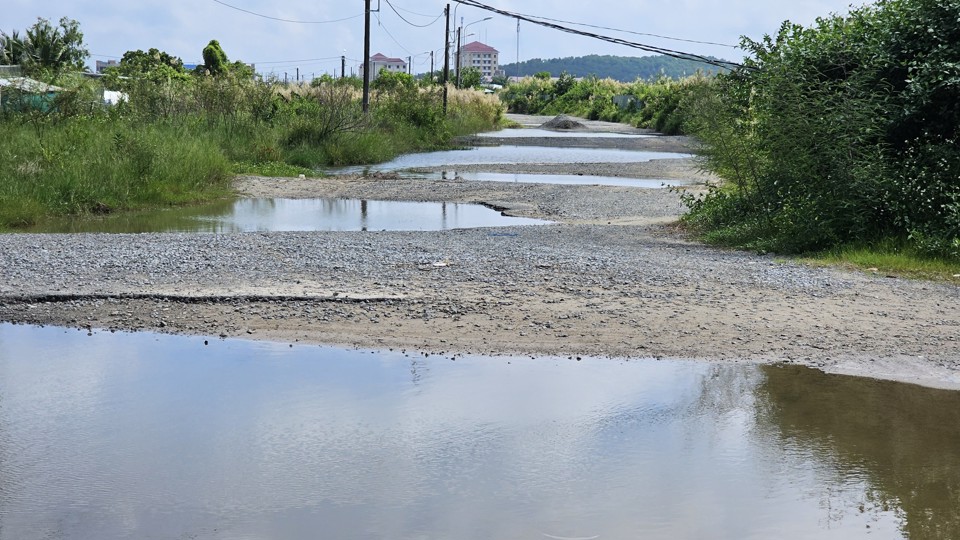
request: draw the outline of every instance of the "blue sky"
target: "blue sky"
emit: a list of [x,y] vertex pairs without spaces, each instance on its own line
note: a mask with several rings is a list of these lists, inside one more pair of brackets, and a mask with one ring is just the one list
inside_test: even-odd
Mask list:
[[[236,7],[272,17],[300,21],[348,20],[326,24],[301,24],[261,18],[210,0],[172,0],[158,1],[100,0],[6,0],[0,25],[2,31],[25,30],[41,16],[55,21],[64,15],[79,21],[93,60],[120,56],[127,50],[158,48],[192,63],[200,61],[202,49],[210,39],[218,39],[230,59],[256,63],[259,72],[294,75],[298,66],[303,77],[340,69],[340,55],[348,57],[348,71],[360,64],[363,54],[363,0],[221,0]],[[810,25],[817,17],[849,11],[849,0],[675,0],[668,2],[649,0],[613,1],[485,0],[486,4],[508,11],[686,39],[736,45],[741,35],[757,38],[776,31],[784,20]],[[522,23],[518,38],[517,21],[451,2],[458,23],[468,24],[466,41],[479,40],[500,50],[502,63],[528,59],[603,54],[642,56],[644,52],[583,37],[574,36]],[[414,57],[415,72],[429,70],[429,52],[443,47],[444,25],[441,15],[446,2],[435,0],[389,0],[409,22],[422,25],[437,22],[422,29],[406,23],[382,0],[371,0],[381,10],[372,18],[372,51],[395,57]],[[597,31],[644,44],[737,60],[744,55],[739,49],[603,31]],[[492,20],[470,24],[492,15]]]

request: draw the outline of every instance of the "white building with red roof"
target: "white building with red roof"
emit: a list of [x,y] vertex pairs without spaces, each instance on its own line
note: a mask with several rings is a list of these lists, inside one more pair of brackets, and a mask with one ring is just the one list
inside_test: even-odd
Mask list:
[[498,60],[499,54],[498,50],[480,42],[476,41],[462,46],[459,58],[459,65],[460,69],[471,67],[477,68],[481,73],[483,79],[488,80],[495,76],[499,70],[499,64]]
[[[371,75],[371,82],[376,79],[383,68],[390,72],[407,73],[407,62],[400,58],[390,58],[380,53],[378,53],[370,57]],[[360,66],[361,79],[363,76],[363,65]]]

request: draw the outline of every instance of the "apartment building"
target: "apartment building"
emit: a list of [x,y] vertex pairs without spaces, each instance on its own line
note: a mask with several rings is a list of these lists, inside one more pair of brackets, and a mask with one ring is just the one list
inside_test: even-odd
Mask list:
[[[385,69],[390,72],[406,73],[408,67],[407,62],[400,58],[390,58],[380,53],[378,53],[370,57],[371,74],[370,81],[376,80],[381,70]],[[363,64],[360,68],[361,79],[363,76]]]
[[496,49],[480,42],[475,41],[463,46],[460,53],[459,64],[460,69],[471,67],[477,68],[480,72],[483,80],[488,81],[498,73],[499,69],[499,65],[498,61],[499,51]]

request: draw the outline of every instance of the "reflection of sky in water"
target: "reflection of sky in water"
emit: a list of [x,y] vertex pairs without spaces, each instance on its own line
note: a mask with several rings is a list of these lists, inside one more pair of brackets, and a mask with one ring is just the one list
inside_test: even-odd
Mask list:
[[579,175],[534,174],[512,173],[492,173],[449,170],[440,172],[424,173],[408,172],[399,174],[404,177],[437,180],[449,180],[460,179],[468,181],[481,181],[523,183],[537,183],[571,185],[599,185],[633,187],[651,189],[659,189],[668,187],[689,185],[694,182],[687,180],[663,179],[638,179],[622,177]]
[[505,216],[495,210],[476,204],[385,201],[373,201],[349,199],[314,199],[252,198],[200,206],[116,216],[99,220],[64,220],[42,225],[32,232],[99,232],[122,233],[163,232],[232,233],[237,232],[335,231],[431,231],[470,228],[546,224],[546,221]]
[[692,157],[688,154],[610,149],[519,146],[501,145],[503,146],[485,146],[463,150],[443,151],[403,155],[392,161],[381,164],[340,169],[330,172],[343,173],[356,173],[366,171],[392,171],[408,169],[441,167],[461,165],[508,164],[538,164],[607,163],[629,163],[644,162],[657,159],[670,159]]
[[681,362],[499,358],[457,358],[286,345],[177,337],[80,332],[1,325],[0,340],[0,540],[60,532],[68,538],[146,537],[257,538],[514,538],[575,537],[630,538],[848,538],[871,530],[873,538],[900,538],[895,510],[856,510],[871,491],[867,473],[836,461],[829,449],[783,437],[764,411],[771,406],[756,396],[765,379],[760,367]]
[[522,129],[508,129],[499,131],[482,133],[476,134],[480,137],[505,138],[579,138],[587,139],[606,138],[635,139],[640,138],[649,138],[656,137],[656,135],[636,134],[627,134],[608,132],[559,131],[534,128],[526,128]]

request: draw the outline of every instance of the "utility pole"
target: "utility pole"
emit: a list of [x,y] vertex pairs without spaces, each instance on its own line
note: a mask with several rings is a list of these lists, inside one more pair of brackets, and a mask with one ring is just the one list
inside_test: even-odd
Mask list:
[[520,23],[521,21],[518,17],[517,22],[517,77],[519,81],[520,75],[520,52],[519,54],[520,48]]
[[460,59],[461,51],[461,36],[462,26],[457,28],[457,38],[456,61],[455,77],[456,83],[456,87],[459,88],[460,86],[460,71],[461,57]]
[[298,66],[296,69],[296,81],[298,85],[300,81],[300,71]]
[[346,76],[346,69],[345,64],[346,62],[345,55],[341,55],[341,78],[345,78]]
[[371,0],[365,0],[365,26],[364,49],[363,93],[362,104],[363,113],[369,112],[370,71],[370,24]]
[[450,21],[450,6],[448,2],[446,6],[446,19],[445,42],[445,56],[443,76],[442,80],[444,85],[443,94],[443,107],[444,113],[446,116],[448,109],[448,85],[449,63],[449,53]]
[[408,56],[408,74],[412,75],[413,73],[413,63],[412,61],[413,57],[412,56]]
[[434,51],[430,51],[430,73],[431,85],[433,82],[433,78],[435,70],[434,63]]

